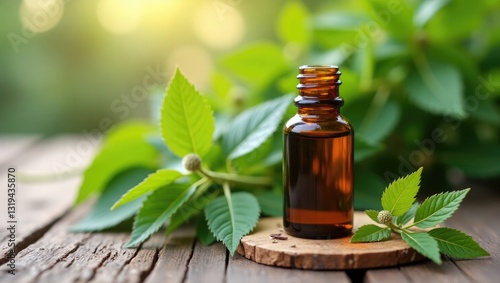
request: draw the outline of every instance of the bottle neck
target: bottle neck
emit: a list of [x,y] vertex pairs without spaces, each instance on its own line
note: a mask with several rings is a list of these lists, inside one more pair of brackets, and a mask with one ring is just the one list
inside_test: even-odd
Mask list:
[[339,95],[339,87],[341,83],[339,78],[341,74],[337,66],[306,66],[308,65],[299,67],[299,74],[296,78],[300,81],[296,88],[299,90],[299,96],[296,97],[294,103],[298,110],[298,115],[331,116],[335,116],[340,114],[340,107],[343,106],[343,99]]

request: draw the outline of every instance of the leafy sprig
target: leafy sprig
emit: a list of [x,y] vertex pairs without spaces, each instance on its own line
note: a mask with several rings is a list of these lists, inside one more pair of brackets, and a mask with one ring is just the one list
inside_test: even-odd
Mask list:
[[[278,128],[292,100],[290,96],[284,96],[261,104],[237,115],[232,122],[218,129],[219,134],[214,140],[215,124],[215,117],[208,102],[177,69],[163,99],[161,110],[159,130],[162,142],[158,142],[158,137],[149,126],[134,124],[129,127],[137,132],[126,135],[119,132],[110,135],[96,161],[87,169],[86,180],[81,188],[77,202],[83,201],[93,193],[104,191],[101,195],[102,201],[97,202],[98,210],[73,228],[77,231],[90,231],[112,227],[136,213],[131,238],[125,247],[136,247],[167,223],[167,235],[192,218],[197,217],[197,235],[205,243],[210,243],[215,239],[222,241],[233,255],[242,236],[249,233],[257,223],[261,210],[258,198],[249,192],[240,192],[241,188],[253,191],[259,188],[272,188],[273,184],[272,179],[266,175],[266,170],[260,170],[261,176],[246,175],[239,172],[234,164],[258,151],[264,158],[266,152],[272,149],[270,140]],[[100,162],[102,156],[113,155],[117,161],[112,164],[112,168],[146,167],[151,169],[138,171],[144,180],[138,184],[133,184],[133,180],[127,183],[119,180],[121,197],[117,198],[116,188],[111,192],[103,189],[116,170],[110,172],[105,169],[106,162]],[[282,197],[265,198],[264,211],[275,212],[267,207],[281,207]],[[113,147],[126,146],[129,141],[133,147],[124,147],[128,149],[118,153],[131,156],[122,159]],[[130,183],[132,188],[125,192],[123,191]],[[156,171],[147,175],[154,167],[156,163]],[[103,217],[104,211],[108,211],[109,217]],[[149,150],[148,155],[144,154],[143,148]],[[159,158],[168,158],[167,163]],[[89,174],[93,172],[101,172],[101,174]],[[162,163],[166,166],[157,166]]]
[[[421,204],[414,201],[419,190],[422,167],[415,172],[407,176],[394,181],[383,192],[381,200],[383,211],[370,210],[364,211],[372,220],[381,225],[369,224],[362,226],[355,232],[350,241],[354,243],[361,242],[376,242],[390,239],[392,233],[399,234],[403,240],[419,253],[436,263],[441,264],[440,252],[452,258],[468,259],[490,255],[483,248],[468,235],[458,230],[444,227],[435,227],[450,217],[458,208],[460,204],[470,190],[469,188],[463,190],[441,193],[429,197]],[[417,231],[414,227],[421,228]]]

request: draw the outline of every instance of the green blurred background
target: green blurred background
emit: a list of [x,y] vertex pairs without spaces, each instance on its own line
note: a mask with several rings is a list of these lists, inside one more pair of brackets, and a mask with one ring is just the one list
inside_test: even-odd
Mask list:
[[[428,176],[447,176],[449,181],[460,182],[465,177],[490,180],[496,184],[500,175],[500,140],[500,0],[467,1],[463,0],[268,1],[258,0],[88,0],[26,0],[0,2],[0,105],[0,133],[29,133],[54,134],[65,132],[79,133],[107,127],[127,119],[150,116],[150,101],[162,93],[176,66],[209,98],[221,122],[251,105],[294,91],[298,66],[305,64],[332,64],[341,65],[343,86],[340,91],[346,103],[342,111],[355,125],[357,160],[359,182],[380,183],[408,173],[424,165]],[[436,188],[443,184],[433,183]]]

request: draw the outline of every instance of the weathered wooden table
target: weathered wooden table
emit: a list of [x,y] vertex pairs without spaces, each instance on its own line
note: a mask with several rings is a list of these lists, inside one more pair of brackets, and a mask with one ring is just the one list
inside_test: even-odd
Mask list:
[[[88,204],[75,209],[70,208],[80,181],[80,176],[39,183],[17,181],[15,211],[15,240],[18,252],[13,261],[9,258],[9,241],[12,237],[8,222],[7,169],[12,166],[19,172],[34,175],[52,174],[61,170],[84,167],[92,158],[95,148],[78,136],[60,136],[48,139],[22,136],[1,136],[0,144],[0,282],[192,282],[287,282],[438,282],[498,282],[500,278],[500,187],[493,188],[475,187],[463,203],[461,209],[445,224],[468,232],[491,253],[490,257],[473,260],[453,260],[445,259],[441,267],[429,261],[391,268],[371,270],[339,271],[312,271],[296,270],[260,265],[237,255],[231,257],[220,243],[207,247],[195,240],[193,228],[185,227],[166,239],[161,232],[148,240],[140,250],[121,248],[128,238],[129,233],[71,233],[66,229],[85,214]],[[9,265],[15,261],[15,275],[8,273]]]

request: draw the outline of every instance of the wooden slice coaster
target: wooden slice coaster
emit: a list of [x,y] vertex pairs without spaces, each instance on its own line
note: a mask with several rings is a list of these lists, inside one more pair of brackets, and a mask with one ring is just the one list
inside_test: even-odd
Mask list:
[[[286,234],[283,229],[282,218],[276,217],[272,218],[262,218],[252,233],[243,237],[237,251],[241,255],[260,264],[294,268],[320,270],[334,270],[361,269],[392,266],[419,261],[424,258],[401,239],[399,235],[393,234],[391,239],[383,242],[369,243],[349,243],[350,237],[328,240],[315,240],[298,238]],[[374,223],[364,212],[354,212],[354,230],[365,224]],[[286,240],[272,240],[269,234],[280,233],[289,238]]]

